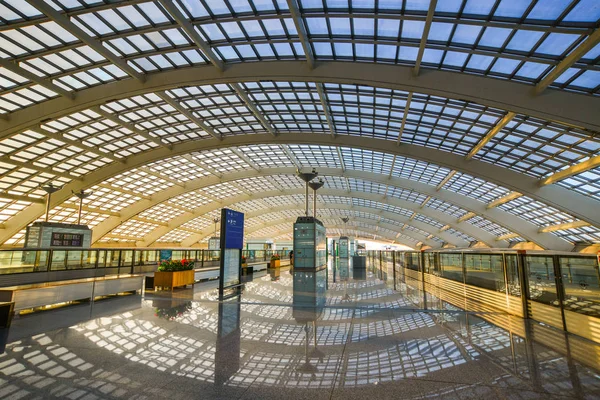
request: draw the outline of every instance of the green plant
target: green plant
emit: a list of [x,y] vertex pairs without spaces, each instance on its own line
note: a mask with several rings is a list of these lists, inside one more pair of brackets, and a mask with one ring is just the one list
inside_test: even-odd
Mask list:
[[247,258],[244,256],[241,257],[241,262],[242,264],[246,264],[247,262]]
[[158,269],[159,272],[171,272],[191,270],[194,269],[194,260],[189,260],[184,259],[180,260],[163,260],[159,266]]
[[272,255],[270,260],[272,261],[276,261],[280,260],[280,258],[279,254],[276,254]]

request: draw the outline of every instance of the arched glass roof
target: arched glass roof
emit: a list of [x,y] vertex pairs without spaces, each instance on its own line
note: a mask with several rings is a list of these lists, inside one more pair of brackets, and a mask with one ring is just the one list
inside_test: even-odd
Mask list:
[[[0,223],[0,244],[22,245],[25,226],[44,215],[42,185],[51,182],[65,187],[53,196],[51,221],[76,222],[78,200],[69,193],[88,188],[95,193],[84,201],[83,222],[94,227],[95,244],[121,242],[147,246],[159,243],[191,245],[214,234],[212,220],[223,205],[246,212],[250,235],[282,237],[302,208],[302,183],[294,175],[296,168],[317,168],[326,183],[318,198],[329,232],[416,244],[466,246],[478,241],[497,248],[528,240],[548,249],[567,250],[580,243],[600,243],[600,99],[600,5],[588,0],[542,1],[462,1],[281,0],[33,1],[0,0]],[[343,215],[351,218],[352,226],[340,226]]]

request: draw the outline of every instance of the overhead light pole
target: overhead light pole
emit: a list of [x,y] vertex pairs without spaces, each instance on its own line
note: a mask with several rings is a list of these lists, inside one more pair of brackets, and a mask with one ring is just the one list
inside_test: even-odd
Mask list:
[[87,198],[93,194],[93,192],[86,192],[82,190],[78,192],[72,192],[75,196],[79,198],[78,216],[77,223],[79,226],[81,223],[81,217],[82,213],[83,201],[86,197]]
[[48,222],[49,217],[50,205],[51,194],[56,192],[61,189],[62,189],[62,186],[54,186],[52,182],[49,182],[49,183],[43,186],[39,187],[47,193],[46,202],[45,222]]
[[317,190],[321,188],[324,184],[323,180],[319,178],[319,181],[315,182],[309,182],[308,184],[313,191],[313,217],[317,219]]
[[318,171],[317,173],[314,167],[310,173],[302,173],[298,168],[297,173],[297,174],[305,183],[305,216],[308,216],[308,212],[309,206],[308,207],[309,186],[309,182],[317,176],[318,176]]

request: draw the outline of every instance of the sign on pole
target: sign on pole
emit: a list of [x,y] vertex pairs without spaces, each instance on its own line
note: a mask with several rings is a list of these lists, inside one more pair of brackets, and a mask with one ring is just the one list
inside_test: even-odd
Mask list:
[[221,223],[220,246],[221,255],[220,260],[220,277],[219,294],[222,299],[225,290],[239,286],[241,283],[241,252],[243,247],[244,229],[244,215],[243,213],[224,208],[221,211]]

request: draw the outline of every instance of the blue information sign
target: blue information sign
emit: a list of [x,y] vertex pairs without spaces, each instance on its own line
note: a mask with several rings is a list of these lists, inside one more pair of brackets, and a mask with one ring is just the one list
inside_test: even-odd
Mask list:
[[171,260],[172,256],[172,251],[170,250],[160,250],[160,260],[162,261],[167,260]]
[[244,225],[244,215],[243,213],[227,209],[224,209],[224,219],[221,226],[224,228],[224,232],[220,233],[224,236],[224,244],[223,249],[243,249]]

